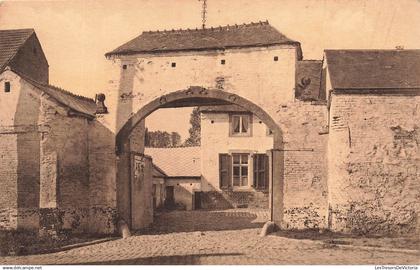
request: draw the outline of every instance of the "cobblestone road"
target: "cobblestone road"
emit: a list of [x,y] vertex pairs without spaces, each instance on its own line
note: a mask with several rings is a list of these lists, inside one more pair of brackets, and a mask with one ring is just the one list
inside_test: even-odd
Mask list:
[[0,257],[0,264],[420,264],[420,253],[410,253],[370,250],[354,247],[340,247],[326,244],[320,241],[290,239],[274,235],[262,238],[258,236],[261,226],[268,217],[266,212],[248,212],[238,210],[234,211],[211,211],[171,212],[163,213],[158,216],[153,230],[124,239],[115,240],[56,253],[15,257]]

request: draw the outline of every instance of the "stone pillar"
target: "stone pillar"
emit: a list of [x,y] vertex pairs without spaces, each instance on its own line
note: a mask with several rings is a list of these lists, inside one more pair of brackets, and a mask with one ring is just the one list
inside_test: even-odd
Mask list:
[[131,166],[130,157],[130,153],[124,151],[118,154],[117,161],[117,205],[118,215],[117,220],[124,220],[131,228],[131,207],[130,196],[131,198],[130,190]]
[[152,162],[150,157],[145,156],[141,154],[131,154],[132,158],[131,189],[131,216],[132,220],[131,224],[133,230],[144,228],[148,226],[153,222],[152,181]]
[[275,223],[277,227],[282,228],[283,222],[283,212],[284,204],[283,206],[284,186],[284,152],[274,148],[271,152],[272,168],[272,180],[271,184],[272,200],[271,210],[272,216],[271,220]]

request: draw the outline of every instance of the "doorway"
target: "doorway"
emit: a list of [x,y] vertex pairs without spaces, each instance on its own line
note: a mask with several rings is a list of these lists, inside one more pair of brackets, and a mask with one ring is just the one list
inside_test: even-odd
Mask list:
[[170,208],[174,206],[175,205],[174,190],[174,186],[166,186],[165,189],[166,196],[165,197],[165,207]]
[[197,210],[201,209],[201,198],[202,192],[194,192],[193,201],[194,208],[192,209]]

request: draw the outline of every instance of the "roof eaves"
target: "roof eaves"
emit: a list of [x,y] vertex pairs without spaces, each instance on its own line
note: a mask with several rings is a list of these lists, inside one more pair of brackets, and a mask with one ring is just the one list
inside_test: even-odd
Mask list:
[[153,163],[153,167],[159,172],[165,176],[167,177],[168,176],[160,167]]
[[86,117],[90,119],[94,119],[96,117],[93,113],[92,115],[75,109],[71,106],[59,100],[49,93],[49,91],[45,91],[44,87],[49,88],[54,88],[50,90],[57,91],[59,91],[68,95],[70,95],[76,98],[82,98],[86,100],[84,101],[90,101],[94,102],[93,99],[90,99],[86,97],[76,95],[70,92],[51,85],[45,85],[35,81],[29,78],[25,75],[11,68],[10,70],[18,75],[24,80],[28,83],[35,87],[42,92],[47,94],[48,96],[52,98],[58,103],[70,109],[78,114]]
[[332,92],[332,93],[341,94],[353,94],[364,95],[368,94],[383,95],[394,95],[415,96],[420,95],[420,87],[418,88],[400,88],[396,87],[392,88],[376,88],[372,87],[368,88],[352,88],[348,87],[350,88],[334,88]]
[[198,175],[191,175],[187,176],[166,176],[166,178],[171,179],[187,178],[199,179],[201,179],[201,174],[200,176]]
[[245,45],[241,45],[218,47],[195,48],[167,50],[163,49],[149,50],[134,50],[116,51],[116,50],[106,53],[105,56],[106,57],[125,55],[146,54],[159,54],[179,52],[186,52],[209,51],[219,51],[217,50],[223,51],[227,49],[232,49],[253,48],[270,47],[274,46],[283,45],[290,45],[299,47],[298,58],[299,60],[302,59],[302,54],[300,46],[300,42],[294,41],[286,41],[284,42],[279,42],[263,44],[264,43]]

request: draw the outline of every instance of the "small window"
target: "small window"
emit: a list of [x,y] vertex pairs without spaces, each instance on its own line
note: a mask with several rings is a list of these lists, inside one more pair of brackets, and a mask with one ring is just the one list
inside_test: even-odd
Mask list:
[[233,136],[250,136],[251,134],[251,119],[250,115],[244,114],[240,114],[242,115],[232,115],[230,121],[231,119],[230,128],[230,134]]
[[222,65],[225,65],[225,61],[226,63],[225,59],[222,59],[221,62]]
[[4,85],[4,92],[10,92],[11,91],[11,87],[10,82],[5,82]]
[[127,69],[127,65],[123,65],[122,67],[125,71]]
[[274,56],[274,61],[278,61],[278,56]]
[[171,65],[171,67],[175,68],[176,67],[176,63],[174,62],[172,62]]

